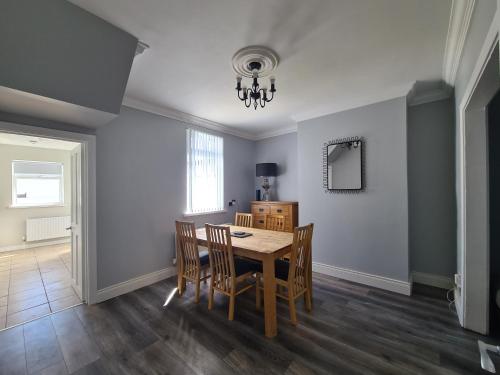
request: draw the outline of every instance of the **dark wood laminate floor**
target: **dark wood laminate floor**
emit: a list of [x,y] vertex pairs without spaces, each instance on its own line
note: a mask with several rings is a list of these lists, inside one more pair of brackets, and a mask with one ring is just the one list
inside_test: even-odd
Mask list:
[[[332,278],[315,275],[314,280],[315,299],[313,312],[309,314],[304,311],[302,301],[298,305],[299,327],[292,327],[288,321],[288,309],[285,303],[278,303],[279,333],[275,339],[266,339],[263,335],[263,315],[255,310],[254,293],[248,293],[237,299],[236,316],[233,322],[227,321],[227,298],[217,295],[214,311],[207,311],[206,286],[200,305],[193,304],[192,286],[182,298],[174,297],[167,307],[163,307],[166,297],[175,286],[175,278],[170,279],[94,306],[78,306],[26,324],[0,332],[0,374],[229,374],[450,374],[481,373],[476,341],[480,336],[460,328],[455,313],[449,311],[447,302],[442,294],[428,288],[418,288],[414,296],[408,297]],[[495,358],[498,367],[500,362]]]

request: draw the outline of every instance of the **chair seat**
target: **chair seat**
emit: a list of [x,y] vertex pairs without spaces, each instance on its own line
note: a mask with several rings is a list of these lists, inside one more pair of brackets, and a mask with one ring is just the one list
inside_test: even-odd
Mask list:
[[281,280],[288,281],[289,269],[290,264],[289,261],[278,259],[275,262],[275,276],[276,278]]
[[235,258],[234,260],[236,277],[237,276],[238,277],[248,272],[257,272],[263,267],[257,262],[240,258]]
[[[275,278],[282,279],[280,280],[288,281],[289,267],[289,261],[285,260],[277,259],[275,261]],[[263,267],[261,262],[258,262],[258,267],[259,267],[257,271],[261,273],[263,272]]]
[[205,266],[209,264],[209,257],[208,250],[204,250],[199,252],[200,264],[201,267]]

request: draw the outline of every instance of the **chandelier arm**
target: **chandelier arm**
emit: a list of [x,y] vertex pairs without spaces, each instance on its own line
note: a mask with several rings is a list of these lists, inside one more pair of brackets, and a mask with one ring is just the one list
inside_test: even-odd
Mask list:
[[266,102],[271,102],[273,100],[274,96],[274,92],[271,92],[271,97],[266,99]]
[[[237,94],[238,98],[242,101],[246,100],[245,99],[244,96],[244,92],[246,91],[242,90],[239,90]],[[242,96],[240,96],[240,92],[242,92]]]
[[265,93],[264,89],[260,89],[259,92],[260,96],[259,97],[259,103],[262,109],[263,108],[265,107],[266,99],[264,97],[264,93]]

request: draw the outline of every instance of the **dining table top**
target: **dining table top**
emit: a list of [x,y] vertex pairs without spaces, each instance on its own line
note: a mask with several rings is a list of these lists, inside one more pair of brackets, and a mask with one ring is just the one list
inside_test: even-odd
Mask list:
[[[243,227],[232,225],[226,225],[230,227],[231,233],[239,231],[249,233],[253,235],[242,238],[231,236],[232,247],[236,249],[241,249],[248,250],[265,254],[271,254],[290,247],[293,242],[293,233],[287,232],[281,232],[247,227]],[[198,241],[203,242],[207,240],[205,227],[196,229],[196,234]]]

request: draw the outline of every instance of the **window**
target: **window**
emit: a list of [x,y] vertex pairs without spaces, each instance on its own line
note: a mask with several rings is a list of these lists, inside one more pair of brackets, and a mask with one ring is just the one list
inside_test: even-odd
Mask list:
[[30,161],[12,161],[12,207],[19,207],[63,205],[64,184],[62,163],[52,162]]
[[223,138],[188,128],[187,133],[187,214],[193,214],[220,211],[224,210],[223,186]]

